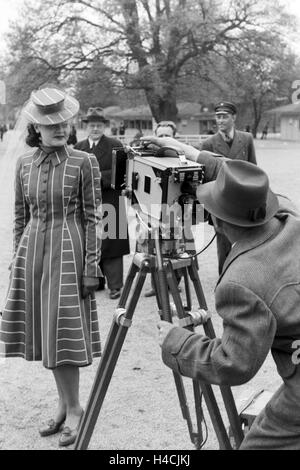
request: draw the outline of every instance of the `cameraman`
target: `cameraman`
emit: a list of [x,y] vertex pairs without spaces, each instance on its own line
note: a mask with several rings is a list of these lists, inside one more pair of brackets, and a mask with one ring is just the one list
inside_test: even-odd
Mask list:
[[270,190],[268,178],[264,171],[252,163],[212,156],[208,151],[200,151],[171,139],[156,139],[148,138],[158,145],[173,146],[185,151],[187,157],[206,165],[206,183],[197,187],[197,197],[211,214],[216,230],[226,235],[231,242],[232,248],[225,262],[215,290],[216,310],[223,320],[223,333],[221,338],[211,339],[205,335],[192,332],[163,321],[158,324],[163,361],[174,370],[186,376],[214,384],[239,385],[251,380],[260,368],[270,349],[283,382],[263,411],[258,415],[241,445],[241,449],[270,450],[285,450],[300,449],[300,371],[298,353],[300,334],[300,213],[286,197],[276,195]]

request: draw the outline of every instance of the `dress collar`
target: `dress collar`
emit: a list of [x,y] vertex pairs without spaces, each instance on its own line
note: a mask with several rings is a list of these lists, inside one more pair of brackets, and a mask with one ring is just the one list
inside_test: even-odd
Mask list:
[[33,160],[36,166],[38,167],[46,160],[47,156],[51,162],[53,166],[56,166],[63,162],[69,155],[69,153],[67,145],[63,145],[65,146],[57,147],[44,147],[42,146],[34,153]]

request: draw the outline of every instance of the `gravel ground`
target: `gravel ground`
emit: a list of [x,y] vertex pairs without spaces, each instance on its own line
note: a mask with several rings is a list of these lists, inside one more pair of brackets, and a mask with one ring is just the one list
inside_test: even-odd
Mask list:
[[[190,450],[195,449],[189,438],[186,424],[182,418],[171,371],[162,363],[158,344],[156,323],[158,319],[157,309],[154,298],[144,298],[144,291],[151,285],[148,277],[134,314],[133,325],[129,330],[89,446],[91,449],[124,450]],[[50,417],[56,405],[56,394],[52,373],[43,368],[40,363],[29,363],[19,358],[0,361],[0,388],[1,392],[0,413],[0,449],[6,450],[57,449],[57,435],[41,439],[37,430],[40,422]],[[256,140],[256,145],[259,164],[268,172],[273,190],[288,195],[300,206],[299,179],[300,153],[300,143]],[[11,219],[12,179],[14,162],[7,162],[3,157],[6,145],[4,140],[0,145],[0,196],[1,204],[0,247],[1,252],[0,281],[0,295],[3,302],[8,280],[7,268],[10,262],[11,250]],[[209,309],[213,312],[213,322],[217,336],[221,334],[222,326],[218,317],[214,312],[213,290],[217,279],[216,247],[214,242],[199,258],[199,272]],[[273,392],[280,383],[272,359],[268,357],[256,377],[247,384],[233,389],[234,395],[238,402],[251,391],[264,388]],[[112,322],[112,318],[117,302],[109,299],[106,291],[97,293],[100,326],[103,346]],[[95,360],[92,366],[81,369],[81,398],[83,406],[86,404],[99,362]],[[204,449],[218,449],[218,445],[208,413],[204,405],[204,411],[208,429],[208,438]],[[197,247],[201,248],[203,239],[206,243],[213,234],[212,228],[208,226],[199,226],[196,230]],[[184,378],[188,398],[193,413],[191,381]],[[132,254],[125,257],[125,274],[130,266],[132,259]],[[224,411],[218,388],[214,387],[221,412]],[[197,331],[201,332],[203,327],[198,327]],[[196,307],[195,297],[193,293],[194,304]],[[133,225],[130,230],[133,236]]]

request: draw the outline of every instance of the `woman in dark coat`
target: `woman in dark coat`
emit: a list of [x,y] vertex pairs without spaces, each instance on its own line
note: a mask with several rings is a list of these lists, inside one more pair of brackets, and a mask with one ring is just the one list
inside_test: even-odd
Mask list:
[[83,412],[79,402],[79,367],[91,364],[93,357],[100,356],[101,351],[95,295],[99,274],[100,240],[96,232],[99,219],[97,207],[101,202],[100,175],[96,158],[90,154],[74,150],[66,145],[70,130],[69,120],[77,114],[79,107],[78,101],[55,88],[44,88],[33,93],[23,112],[30,121],[27,143],[33,148],[19,158],[17,164],[15,186],[14,258],[11,270],[11,278],[1,324],[0,341],[5,345],[5,357],[22,357],[29,361],[41,360],[45,367],[52,370],[57,386],[59,401],[57,412],[40,430],[41,437],[58,432],[62,424],[65,424],[59,440],[59,445],[69,445],[75,441],[77,429]]

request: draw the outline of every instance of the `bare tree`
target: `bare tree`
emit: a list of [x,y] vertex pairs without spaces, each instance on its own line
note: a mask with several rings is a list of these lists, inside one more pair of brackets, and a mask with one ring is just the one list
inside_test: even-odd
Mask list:
[[[204,63],[214,63],[234,49],[235,45],[245,43],[248,35],[276,28],[278,36],[286,20],[281,9],[274,0],[234,0],[76,0],[28,0],[23,15],[25,21],[14,26],[9,38],[12,61],[38,61],[62,78],[74,77],[74,73],[90,69],[95,60],[101,61],[112,75],[115,84],[123,87],[143,90],[155,120],[168,119],[176,120],[177,115],[176,96],[178,83],[183,75],[187,73],[192,62],[196,59]],[[205,73],[205,66],[198,73]]]

